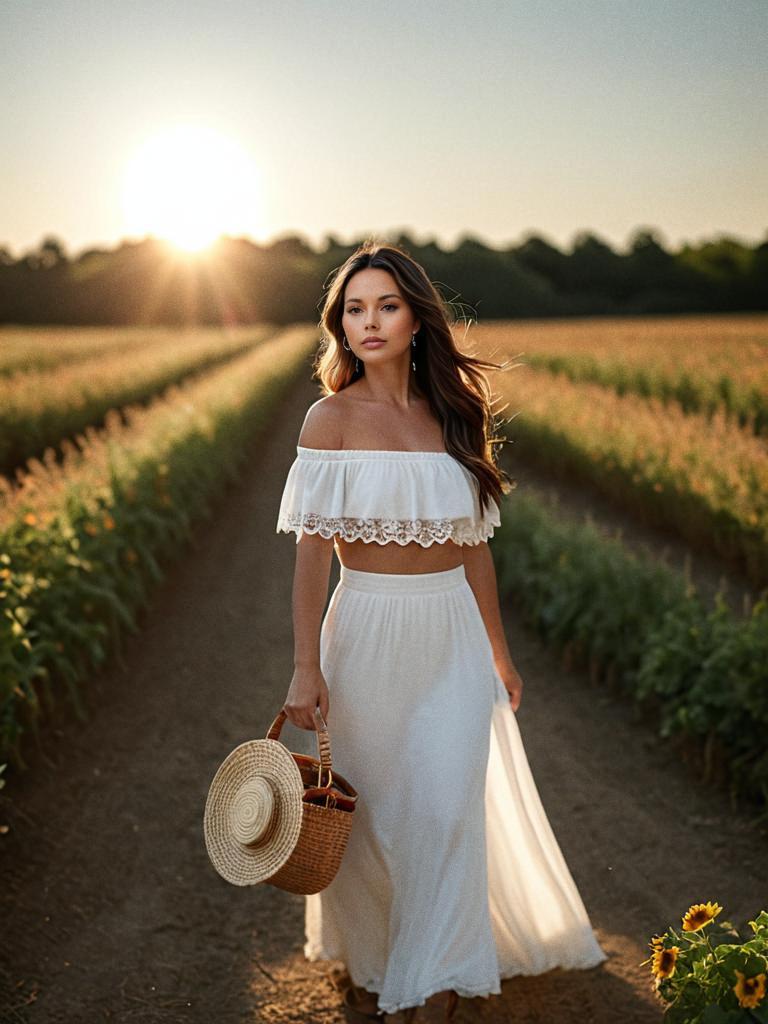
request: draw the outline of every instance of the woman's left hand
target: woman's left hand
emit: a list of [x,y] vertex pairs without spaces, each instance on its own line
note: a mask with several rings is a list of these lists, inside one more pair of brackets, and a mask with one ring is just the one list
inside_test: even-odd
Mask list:
[[509,695],[510,705],[513,711],[517,711],[521,702],[523,687],[523,682],[519,674],[514,666],[510,661],[505,663],[496,665],[496,670]]

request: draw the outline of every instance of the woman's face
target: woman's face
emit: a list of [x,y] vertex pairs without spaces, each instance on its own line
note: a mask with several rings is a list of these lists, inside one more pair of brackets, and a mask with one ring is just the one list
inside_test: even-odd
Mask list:
[[[421,323],[403,297],[394,278],[388,270],[368,267],[356,273],[348,280],[345,290],[342,326],[352,353],[366,363],[374,363],[398,358],[405,354],[409,360],[412,335],[419,330]],[[380,345],[365,345],[366,338],[379,337],[384,343]]]

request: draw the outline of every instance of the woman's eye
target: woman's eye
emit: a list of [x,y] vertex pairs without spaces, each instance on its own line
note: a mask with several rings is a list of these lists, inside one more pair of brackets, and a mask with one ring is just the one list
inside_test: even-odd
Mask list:
[[[390,309],[397,310],[398,307],[394,304],[386,304],[382,309]],[[360,307],[351,307],[346,311],[349,313],[353,313],[360,310]]]

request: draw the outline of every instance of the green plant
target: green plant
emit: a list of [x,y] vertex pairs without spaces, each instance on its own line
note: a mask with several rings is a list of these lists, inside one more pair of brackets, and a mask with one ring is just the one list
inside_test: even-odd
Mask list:
[[722,909],[716,902],[692,905],[683,916],[680,933],[670,926],[663,934],[653,936],[649,944],[653,955],[640,963],[650,965],[655,994],[667,1004],[664,1015],[665,1024],[749,1024],[768,1021],[768,999],[766,995],[766,981],[768,973],[768,912],[762,910],[754,920],[748,922],[754,935],[748,940],[743,939],[729,921],[723,921],[716,927],[712,924]]

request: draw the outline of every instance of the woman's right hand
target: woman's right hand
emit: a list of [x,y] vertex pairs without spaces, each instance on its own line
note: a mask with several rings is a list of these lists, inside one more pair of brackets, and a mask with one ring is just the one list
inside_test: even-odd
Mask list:
[[323,718],[327,724],[329,708],[329,689],[319,666],[296,666],[283,708],[289,721],[297,727],[308,730],[317,730],[316,710],[318,707]]

